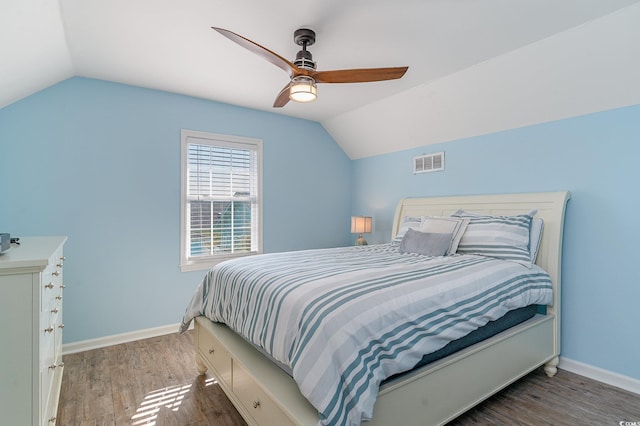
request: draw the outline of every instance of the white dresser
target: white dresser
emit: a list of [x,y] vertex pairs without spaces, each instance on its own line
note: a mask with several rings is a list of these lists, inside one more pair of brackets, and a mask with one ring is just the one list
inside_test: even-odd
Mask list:
[[63,368],[61,348],[63,325],[62,321],[63,267],[63,246],[67,237],[21,237],[19,245],[12,244],[12,249],[0,256],[0,425],[35,425],[50,426],[55,425]]

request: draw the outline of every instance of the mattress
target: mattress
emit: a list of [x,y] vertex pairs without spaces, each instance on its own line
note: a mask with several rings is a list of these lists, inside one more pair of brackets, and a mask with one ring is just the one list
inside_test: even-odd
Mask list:
[[492,321],[461,338],[450,342],[442,348],[429,354],[424,355],[420,361],[412,369],[405,372],[396,374],[386,379],[382,384],[388,383],[406,374],[415,369],[436,361],[470,346],[494,336],[531,318],[539,311],[540,305],[532,305],[507,312],[504,316],[496,320]]

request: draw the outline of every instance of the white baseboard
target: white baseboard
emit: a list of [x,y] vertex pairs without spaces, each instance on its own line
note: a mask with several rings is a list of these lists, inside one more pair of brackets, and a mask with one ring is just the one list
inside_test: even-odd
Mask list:
[[561,356],[560,361],[559,368],[620,388],[640,395],[640,380],[636,379],[613,372],[596,367],[573,360]]
[[[65,344],[62,345],[62,351],[63,355],[101,348],[105,347],[134,341],[178,332],[180,323],[174,324],[119,334],[93,339]],[[190,328],[194,327],[192,323]]]

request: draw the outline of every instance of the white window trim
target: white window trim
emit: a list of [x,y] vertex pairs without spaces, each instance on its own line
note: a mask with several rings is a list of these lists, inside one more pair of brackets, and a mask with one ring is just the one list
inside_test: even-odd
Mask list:
[[[262,170],[262,140],[258,139],[205,132],[181,129],[181,180],[180,237],[180,268],[182,272],[208,269],[225,260],[262,253],[263,251],[263,235]],[[190,138],[203,139],[209,141],[216,141],[221,146],[227,145],[237,147],[240,145],[248,145],[257,151],[258,157],[257,165],[258,185],[258,194],[257,198],[258,210],[258,252],[246,253],[223,254],[205,258],[200,260],[188,260],[186,251],[187,243],[187,224],[186,219],[187,203],[186,190],[188,167],[188,158],[187,147]]]

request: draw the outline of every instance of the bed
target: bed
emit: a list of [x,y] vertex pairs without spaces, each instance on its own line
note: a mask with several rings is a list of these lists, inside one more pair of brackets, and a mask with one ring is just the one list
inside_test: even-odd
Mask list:
[[[299,321],[283,321],[283,318],[299,318],[295,313],[288,317],[280,312],[282,305],[278,305],[279,326],[268,332],[261,321],[268,324],[275,308],[265,306],[273,296],[257,285],[240,284],[234,280],[242,274],[232,270],[234,294],[210,298],[208,289],[202,294],[195,294],[183,321],[182,330],[195,318],[196,360],[201,375],[209,370],[249,425],[317,425],[321,419],[323,424],[357,424],[356,419],[372,417],[362,425],[437,425],[444,424],[529,372],[543,365],[547,374],[552,377],[556,372],[560,350],[560,281],[563,227],[565,207],[570,196],[569,192],[444,197],[408,198],[400,201],[395,214],[392,235],[396,235],[408,217],[447,217],[461,210],[472,215],[520,217],[533,214],[544,223],[535,265],[512,267],[514,263],[470,254],[431,258],[423,271],[426,276],[434,267],[449,273],[471,267],[471,276],[482,277],[484,273],[493,277],[498,269],[508,274],[525,274],[532,290],[521,298],[534,302],[544,300],[545,309],[521,323],[437,360],[414,369],[414,344],[391,362],[379,335],[369,346],[376,348],[376,358],[371,358],[372,371],[360,374],[354,364],[336,358],[335,364],[349,366],[348,372],[354,376],[336,375],[343,381],[335,388],[344,389],[344,393],[327,392],[319,384],[333,385],[333,358],[309,358],[324,351],[318,336],[327,331],[316,329],[315,322],[304,322],[316,334],[298,335],[282,325]],[[283,269],[282,280],[286,287],[297,270],[289,265],[277,263],[283,256],[274,254],[256,259],[252,270],[246,269],[244,274],[267,277],[265,281],[275,281],[266,271]],[[381,256],[383,260],[393,258],[392,268],[396,268],[394,247],[387,244],[363,249],[348,248],[336,249],[335,258]],[[323,276],[329,283],[339,283],[342,277],[366,273],[368,282],[376,281],[377,269],[346,266],[342,275]],[[326,346],[336,347],[335,352],[351,357],[350,336],[362,333],[356,331],[339,340],[332,335],[328,335]],[[421,263],[412,263],[409,269],[404,264],[380,282],[405,282],[404,277],[423,267]],[[375,405],[364,398],[363,408],[352,415],[360,403],[360,397],[349,399],[353,388],[366,390],[373,385]],[[254,303],[231,312],[226,302],[246,297]],[[451,334],[449,342],[469,333],[461,329],[446,329],[443,334]],[[202,315],[206,303],[216,306],[218,314],[209,315],[214,321]],[[450,275],[455,288],[468,286],[466,278]],[[272,343],[278,334],[295,343],[282,347]],[[346,330],[363,315],[354,313],[353,321],[340,318]],[[319,296],[316,308],[330,305],[328,296]],[[411,340],[422,348],[436,348],[422,339]],[[331,256],[331,252],[324,250],[311,253],[316,258]],[[396,297],[384,294],[382,301],[367,296],[380,305]],[[425,256],[403,258],[403,262],[421,262]],[[504,282],[521,280],[520,275],[506,275]],[[337,285],[329,294],[333,297],[345,288]],[[419,290],[438,286],[425,280]],[[482,309],[483,322],[490,321],[488,309]],[[301,304],[312,293],[306,292],[295,304]],[[493,289],[480,289],[477,294],[493,294]],[[504,314],[501,307],[494,307],[496,318]],[[298,340],[309,341],[308,348],[297,344]],[[315,314],[325,322],[331,315]],[[246,333],[243,338],[229,327]],[[305,256],[305,253],[292,253],[290,257]],[[268,258],[273,258],[276,262],[261,264]],[[472,305],[464,305],[465,316]],[[252,328],[244,330],[244,324],[250,322]],[[387,334],[396,337],[398,328]],[[395,310],[411,312],[411,307]],[[328,406],[321,400],[325,393]],[[408,286],[402,292],[413,292]],[[375,376],[384,369],[383,377]],[[222,315],[230,326],[223,324]],[[451,323],[463,323],[452,318]],[[255,286],[255,295],[249,292]],[[309,312],[317,312],[307,306]]]

